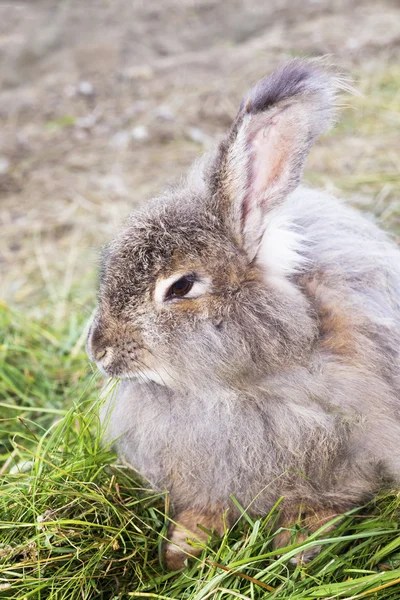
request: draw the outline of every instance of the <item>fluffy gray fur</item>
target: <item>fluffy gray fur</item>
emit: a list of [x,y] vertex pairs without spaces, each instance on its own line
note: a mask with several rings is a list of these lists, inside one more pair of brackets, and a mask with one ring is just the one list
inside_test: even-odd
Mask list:
[[[367,498],[387,481],[400,482],[400,253],[392,241],[370,221],[345,204],[321,192],[297,186],[309,146],[332,119],[336,80],[319,65],[296,59],[256,85],[243,102],[230,132],[218,148],[195,164],[185,181],[132,217],[104,254],[97,312],[88,338],[88,352],[106,374],[123,378],[116,392],[109,398],[103,412],[108,440],[117,439],[118,451],[156,488],[169,490],[176,515],[188,509],[207,513],[229,508],[231,517],[235,515],[231,494],[254,515],[266,514],[282,495],[285,510],[302,505],[318,510],[342,511]],[[160,281],[187,273],[210,282],[201,297],[167,299],[158,305],[153,298]]]

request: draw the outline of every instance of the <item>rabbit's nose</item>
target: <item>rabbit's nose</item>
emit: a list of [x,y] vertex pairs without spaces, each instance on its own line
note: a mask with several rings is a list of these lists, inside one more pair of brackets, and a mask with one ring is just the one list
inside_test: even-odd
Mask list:
[[106,347],[106,348],[99,350],[94,354],[94,358],[97,365],[100,369],[107,369],[113,361],[114,355],[113,349],[109,347]]
[[99,350],[95,355],[95,360],[98,361],[105,357],[107,350],[105,349],[101,350]]
[[104,361],[106,357],[108,350],[108,345],[106,341],[100,331],[98,327],[95,326],[90,329],[87,341],[86,347],[89,358],[93,361],[96,362]]

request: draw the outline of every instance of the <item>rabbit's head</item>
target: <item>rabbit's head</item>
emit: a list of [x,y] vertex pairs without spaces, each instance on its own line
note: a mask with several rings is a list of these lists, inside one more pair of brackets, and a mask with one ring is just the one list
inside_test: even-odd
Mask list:
[[184,183],[178,188],[151,202],[140,212],[131,216],[125,227],[105,250],[100,279],[99,304],[89,335],[87,347],[90,356],[106,374],[123,378],[147,378],[169,386],[225,385],[231,388],[251,387],[258,378],[294,362],[300,363],[306,359],[316,334],[316,326],[307,302],[292,283],[292,276],[302,267],[301,236],[285,212],[285,199],[297,187],[308,151],[313,141],[331,122],[336,80],[314,62],[294,60],[255,85],[244,99],[231,129],[218,148],[193,167]]

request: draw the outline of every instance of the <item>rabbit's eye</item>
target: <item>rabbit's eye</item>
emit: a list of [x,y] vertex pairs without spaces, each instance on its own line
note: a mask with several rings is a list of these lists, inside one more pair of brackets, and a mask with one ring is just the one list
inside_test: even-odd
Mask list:
[[181,278],[172,285],[169,289],[167,293],[167,298],[176,297],[184,297],[189,293],[193,286],[194,282],[194,277],[185,277]]
[[193,272],[185,275],[176,274],[166,279],[159,278],[156,282],[154,292],[154,299],[157,306],[162,307],[166,303],[168,304],[175,300],[183,298],[192,299],[198,298],[211,291],[211,279],[204,274],[200,274]]

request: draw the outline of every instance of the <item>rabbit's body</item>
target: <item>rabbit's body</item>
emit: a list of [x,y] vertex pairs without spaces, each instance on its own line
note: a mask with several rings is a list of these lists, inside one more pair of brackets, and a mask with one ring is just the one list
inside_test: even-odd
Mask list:
[[[118,439],[119,452],[155,487],[169,490],[178,523],[192,534],[198,523],[221,530],[221,514],[229,507],[228,521],[236,515],[232,495],[252,514],[266,514],[283,495],[283,514],[293,521],[300,509],[315,515],[309,529],[315,529],[333,513],[345,510],[374,493],[385,480],[400,482],[400,252],[381,230],[351,208],[325,194],[297,186],[307,151],[313,139],[326,127],[332,105],[332,82],[325,73],[301,61],[294,61],[251,89],[226,140],[192,169],[185,182],[135,215],[106,252],[100,289],[100,306],[89,336],[88,350],[105,372],[125,379],[103,410],[108,440]],[[170,568],[182,567],[187,536],[172,528],[166,559]]]
[[[299,312],[303,312],[305,328],[309,327],[316,336],[300,364],[289,364],[284,370],[266,376],[237,392],[203,380],[175,389],[163,384],[141,380],[124,380],[115,396],[110,397],[103,413],[108,425],[109,440],[120,438],[119,449],[129,462],[157,488],[169,490],[178,509],[228,506],[231,493],[253,514],[265,514],[282,495],[287,503],[302,501],[316,509],[323,506],[346,509],[375,491],[385,478],[400,478],[400,253],[377,227],[352,209],[319,192],[300,188],[287,201],[285,208],[276,210],[277,234],[283,235],[282,226],[295,233],[295,243],[302,267],[299,273],[284,283],[283,293],[289,294],[287,286],[292,286],[301,297]],[[273,283],[280,290],[281,278],[273,276]]]

